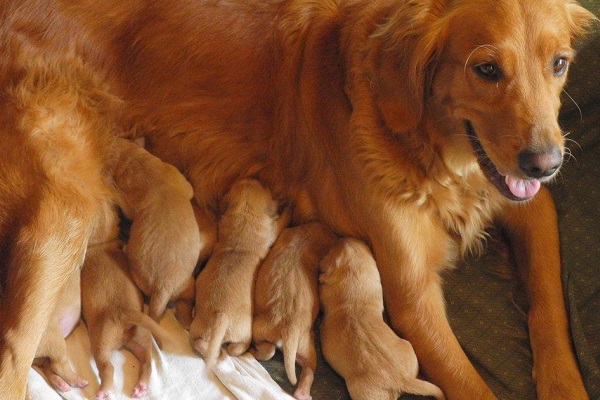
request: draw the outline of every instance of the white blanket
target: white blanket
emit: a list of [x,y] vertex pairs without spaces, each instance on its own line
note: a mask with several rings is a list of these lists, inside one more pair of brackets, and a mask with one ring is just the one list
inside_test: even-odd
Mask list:
[[[188,334],[175,320],[172,310],[169,309],[160,324],[170,332],[169,340],[164,342],[161,351],[155,343],[153,351],[152,373],[149,386],[149,392],[145,399],[152,400],[213,400],[229,399],[252,400],[284,400],[293,399],[280,388],[261,365],[249,354],[239,357],[224,356],[216,365],[213,372],[208,372],[202,359],[191,346]],[[58,393],[51,388],[35,367],[30,370],[28,388],[28,397],[33,400],[92,399],[99,386],[98,372],[90,351],[90,344],[86,326],[82,322],[67,339],[67,348],[72,365],[77,373],[89,382],[88,386],[82,390],[74,389],[64,393]],[[136,384],[139,371],[139,360],[128,351],[124,349],[114,352],[111,360],[115,366],[114,381],[114,399],[129,399]]]

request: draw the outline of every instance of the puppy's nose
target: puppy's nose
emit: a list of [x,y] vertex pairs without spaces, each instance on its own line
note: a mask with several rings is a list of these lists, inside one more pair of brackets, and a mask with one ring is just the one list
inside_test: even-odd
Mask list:
[[541,178],[550,176],[555,173],[562,163],[562,151],[557,147],[555,146],[545,151],[534,151],[527,149],[520,152],[518,156],[518,162],[520,167],[528,177],[535,178]]

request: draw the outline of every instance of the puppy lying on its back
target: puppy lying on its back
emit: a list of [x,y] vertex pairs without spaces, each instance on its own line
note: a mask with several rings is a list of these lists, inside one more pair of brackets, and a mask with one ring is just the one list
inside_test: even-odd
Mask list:
[[256,282],[254,303],[253,340],[256,349],[253,353],[258,360],[266,360],[272,357],[277,346],[283,349],[286,372],[291,383],[296,385],[295,360],[303,367],[299,384],[294,396],[299,399],[311,399],[310,392],[317,364],[313,326],[319,311],[319,303],[317,291],[317,279],[319,262],[338,237],[324,225],[319,223],[310,223],[296,227],[285,229],[278,238],[258,272]]
[[324,312],[320,330],[323,355],[329,364],[345,379],[348,390],[353,400],[380,400],[397,399],[403,392],[434,397],[438,399],[446,399],[441,390],[433,384],[416,378],[419,368],[417,359],[411,344],[407,341],[399,338],[383,320],[384,307],[380,279],[376,264],[367,246],[362,242],[352,239],[342,239],[334,246],[321,263],[320,285],[319,290],[323,312]]
[[240,355],[248,349],[252,336],[252,300],[255,272],[282,230],[289,221],[289,214],[278,216],[278,204],[272,197],[270,191],[264,188],[257,180],[243,179],[235,183],[223,200],[223,208],[225,212],[218,223],[218,238],[209,261],[198,277],[196,283],[196,293],[195,316],[190,328],[190,335],[195,349],[202,354],[210,368],[219,355],[222,343],[229,343],[228,350],[231,355]]
[[174,167],[162,161],[134,143],[120,138],[117,143],[118,158],[114,172],[114,180],[123,198],[122,208],[125,215],[133,221],[131,227],[126,252],[130,262],[130,271],[134,281],[141,290],[150,297],[149,316],[158,321],[162,316],[170,300],[179,299],[177,306],[177,317],[184,327],[188,328],[191,321],[192,306],[194,299],[194,285],[193,272],[197,264],[201,248],[200,234],[192,206],[193,189],[180,172]]

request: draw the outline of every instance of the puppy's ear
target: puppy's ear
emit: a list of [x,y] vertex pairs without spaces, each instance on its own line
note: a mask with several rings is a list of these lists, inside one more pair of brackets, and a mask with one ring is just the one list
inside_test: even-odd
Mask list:
[[591,12],[584,8],[574,1],[568,1],[566,5],[569,26],[572,38],[577,39],[589,32],[593,27],[595,23],[597,28],[599,20]]
[[372,37],[374,46],[372,56],[373,73],[372,77],[378,105],[383,119],[388,127],[394,132],[408,131],[417,127],[421,119],[425,102],[429,94],[437,59],[443,48],[446,36],[447,21],[443,16],[447,7],[446,0],[415,3],[411,2],[399,2],[386,23],[380,26]]

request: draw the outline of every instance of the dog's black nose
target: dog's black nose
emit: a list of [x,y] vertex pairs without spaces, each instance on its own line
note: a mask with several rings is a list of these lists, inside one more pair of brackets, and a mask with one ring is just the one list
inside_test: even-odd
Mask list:
[[518,156],[519,167],[524,171],[527,176],[533,178],[541,178],[550,176],[555,173],[562,163],[562,151],[557,147],[553,147],[548,150],[540,152],[527,149],[520,152]]

